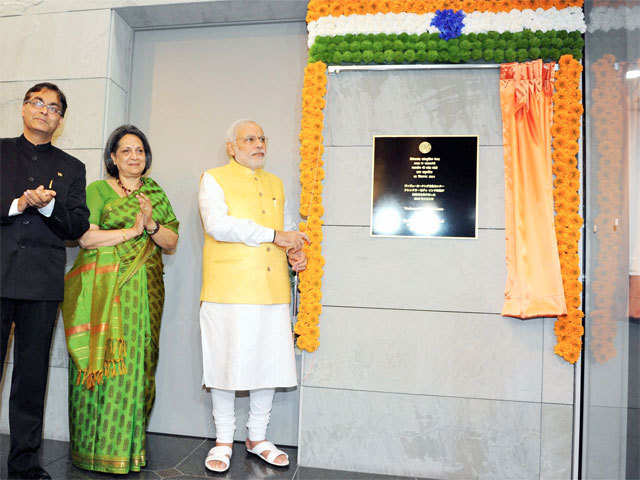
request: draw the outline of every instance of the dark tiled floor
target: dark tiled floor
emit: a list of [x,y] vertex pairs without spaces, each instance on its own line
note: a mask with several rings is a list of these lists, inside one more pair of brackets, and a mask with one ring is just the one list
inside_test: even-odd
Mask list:
[[[283,468],[273,467],[253,455],[246,452],[244,444],[239,442],[234,444],[230,470],[224,474],[219,474],[205,470],[204,459],[208,450],[214,446],[214,440],[207,439],[156,434],[147,434],[147,449],[148,465],[139,473],[131,473],[127,475],[112,475],[86,471],[75,467],[71,463],[67,442],[44,439],[40,454],[41,464],[47,470],[54,480],[130,478],[135,479],[205,479],[215,478],[233,480],[242,479],[337,480],[386,480],[407,479],[407,477],[400,477],[319,469],[297,466],[297,448],[280,446],[290,457],[290,466]],[[0,435],[0,479],[7,479],[6,459],[9,448],[9,439],[7,435]]]

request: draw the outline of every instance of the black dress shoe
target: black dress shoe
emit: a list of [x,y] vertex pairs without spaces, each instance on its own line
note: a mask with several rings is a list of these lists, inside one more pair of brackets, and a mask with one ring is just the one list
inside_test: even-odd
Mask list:
[[16,471],[8,473],[8,479],[51,479],[52,477],[42,468],[38,466],[25,471]]

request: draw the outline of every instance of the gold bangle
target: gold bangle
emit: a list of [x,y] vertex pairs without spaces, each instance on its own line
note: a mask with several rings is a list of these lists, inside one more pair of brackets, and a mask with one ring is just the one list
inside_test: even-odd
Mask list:
[[128,240],[125,233],[126,230],[122,229],[121,231],[122,237],[124,242],[128,241]]

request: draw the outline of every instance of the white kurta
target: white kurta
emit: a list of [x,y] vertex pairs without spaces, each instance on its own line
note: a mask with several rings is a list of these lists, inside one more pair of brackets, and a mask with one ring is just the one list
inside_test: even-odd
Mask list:
[[[203,383],[206,387],[230,390],[249,390],[262,388],[291,387],[297,384],[295,360],[289,310],[289,304],[265,305],[231,304],[201,302],[200,319],[203,359]],[[260,225],[249,219],[241,219],[229,216],[223,190],[211,175],[203,173],[199,194],[199,208],[206,233],[221,242],[241,242],[251,247],[256,247],[263,243],[269,243],[273,240],[274,230]],[[285,230],[296,230],[285,201]]]

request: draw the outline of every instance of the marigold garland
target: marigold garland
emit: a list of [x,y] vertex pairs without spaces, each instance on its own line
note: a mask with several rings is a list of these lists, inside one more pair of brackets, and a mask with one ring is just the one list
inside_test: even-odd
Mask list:
[[326,83],[326,65],[322,62],[313,62],[306,65],[303,83],[302,102],[302,115],[300,136],[300,179],[301,183],[300,212],[307,221],[300,224],[300,230],[306,232],[312,242],[304,248],[308,260],[306,270],[300,273],[299,288],[300,292],[299,311],[294,330],[298,336],[296,344],[301,349],[312,352],[319,347],[319,317],[322,311],[321,300],[321,281],[323,273],[324,259],[321,254],[322,230],[322,218],[324,211],[322,204],[322,182],[325,173],[322,167],[323,140],[322,133],[324,122],[323,110],[325,105]]
[[557,318],[554,326],[557,342],[554,352],[569,362],[574,364],[580,356],[584,329],[582,323],[583,313],[581,309],[582,287],[578,248],[583,220],[579,213],[581,201],[579,193],[580,172],[577,168],[578,141],[580,137],[580,122],[583,113],[581,88],[582,65],[570,55],[563,55],[559,61],[559,68],[555,75],[555,92],[553,96],[553,124],[551,129],[553,144],[554,201],[556,210],[555,225],[567,310],[567,314]]
[[[621,186],[626,180],[622,174],[625,157],[624,145],[625,105],[624,90],[625,74],[613,55],[606,55],[592,64],[593,84],[591,106],[592,129],[599,159],[594,165],[594,178],[598,180],[591,185],[598,207],[594,220],[594,225],[606,225],[623,210],[623,196]],[[619,241],[618,234],[609,228],[603,228],[597,232],[597,240],[591,260],[593,281],[591,287],[598,294],[593,296],[589,316],[590,342],[590,350],[593,357],[598,363],[605,363],[616,356],[615,340],[617,333],[617,324],[616,320],[625,316],[626,301],[623,290],[619,289],[617,283],[601,280],[610,276],[612,272],[621,272],[629,267],[622,262],[626,257],[623,245]]]
[[542,8],[546,10],[552,8],[582,7],[584,0],[309,0],[306,22],[311,22],[327,15],[337,17],[341,15],[390,13],[413,13],[422,14],[447,9],[469,11],[507,12],[514,9],[521,10]]

